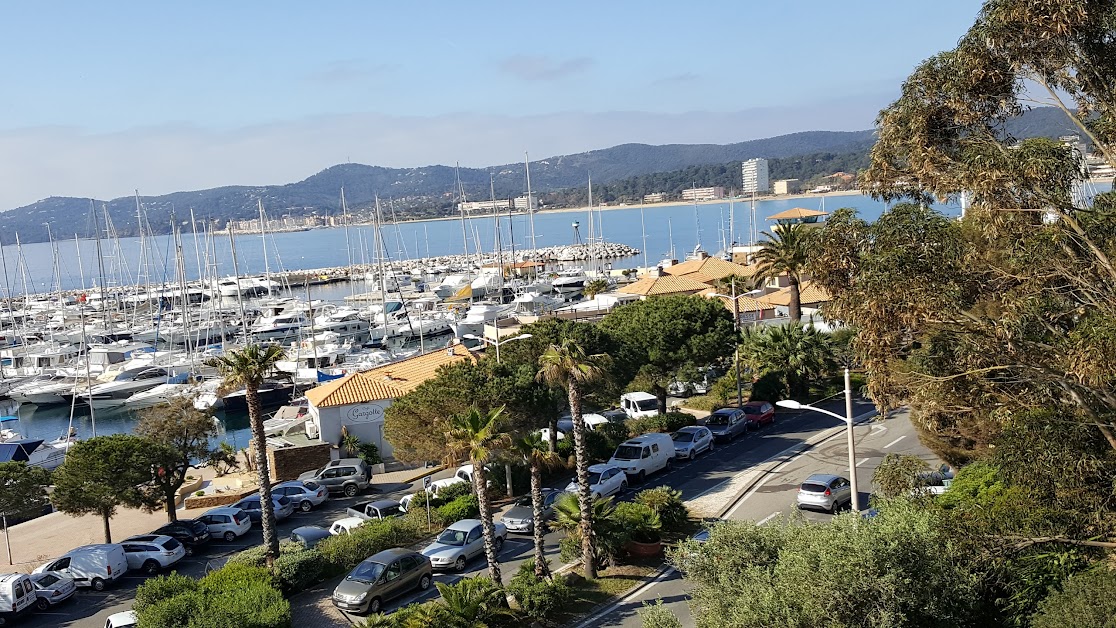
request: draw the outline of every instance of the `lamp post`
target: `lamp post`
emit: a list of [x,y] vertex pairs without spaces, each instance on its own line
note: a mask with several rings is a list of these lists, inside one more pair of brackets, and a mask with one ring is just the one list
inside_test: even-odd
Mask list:
[[742,390],[741,367],[739,357],[739,332],[740,332],[738,299],[749,295],[750,293],[736,295],[736,281],[731,281],[732,295],[717,293],[713,293],[711,296],[731,299],[733,306],[733,314],[735,351],[734,352],[735,371],[738,407],[742,407]]
[[847,424],[848,455],[849,471],[852,492],[851,505],[854,510],[859,512],[859,498],[855,454],[855,445],[853,428],[852,399],[849,368],[844,368],[844,375],[846,410],[846,417],[833,412],[807,404],[802,404],[794,400],[786,400],[778,401],[776,405],[790,409],[808,409],[840,419]]

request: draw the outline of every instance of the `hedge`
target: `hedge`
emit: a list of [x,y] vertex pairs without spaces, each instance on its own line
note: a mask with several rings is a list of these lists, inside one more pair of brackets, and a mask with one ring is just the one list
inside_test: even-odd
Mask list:
[[410,518],[397,518],[380,521],[371,521],[357,527],[350,533],[324,539],[315,547],[337,571],[348,571],[365,559],[385,549],[409,546],[427,536],[427,531],[418,526]]
[[633,419],[629,419],[626,423],[631,437],[646,433],[658,432],[671,433],[683,427],[696,424],[696,418],[688,413],[675,411],[663,414]]
[[465,495],[460,496],[453,500],[436,508],[435,511],[439,519],[441,525],[447,525],[465,519],[475,518],[479,517],[479,501],[476,495],[470,493]]
[[266,569],[238,563],[227,565],[196,581],[174,573],[146,580],[137,590],[135,606],[139,628],[222,628],[226,626],[241,628],[289,628],[291,623],[290,605],[276,586],[276,579]]

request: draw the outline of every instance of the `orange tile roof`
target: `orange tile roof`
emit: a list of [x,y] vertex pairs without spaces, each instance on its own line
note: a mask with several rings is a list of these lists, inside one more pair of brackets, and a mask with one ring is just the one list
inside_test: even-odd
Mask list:
[[793,208],[782,212],[778,213],[768,217],[767,220],[794,220],[813,217],[827,216],[827,212],[803,208]]
[[757,267],[738,264],[724,260],[718,257],[709,257],[698,260],[691,260],[663,268],[663,272],[669,275],[678,276],[688,276],[693,279],[707,283],[732,275],[751,276],[755,274]]
[[645,277],[633,283],[620,287],[616,291],[622,293],[644,296],[654,296],[672,294],[692,294],[707,288],[707,284],[688,278],[665,275],[658,277]]
[[[774,306],[762,302],[757,299],[746,296],[738,296],[737,301],[739,312],[755,312],[771,310]],[[698,293],[708,298],[715,298],[721,301],[728,311],[733,312],[733,303],[731,297],[719,295],[714,287]]]
[[441,366],[467,360],[476,361],[475,357],[463,344],[453,345],[452,350],[440,349],[366,371],[352,374],[316,387],[306,392],[307,399],[315,407],[329,407],[397,398],[416,388],[434,375]]
[[[800,286],[800,303],[804,305],[808,304],[828,302],[831,297],[825,289],[811,281],[804,281]],[[790,298],[790,288],[788,287],[771,293],[758,297],[758,301],[771,306],[789,306]]]

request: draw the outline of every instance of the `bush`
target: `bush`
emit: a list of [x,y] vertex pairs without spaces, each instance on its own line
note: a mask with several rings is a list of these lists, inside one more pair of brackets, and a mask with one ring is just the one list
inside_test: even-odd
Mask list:
[[574,450],[573,435],[569,434],[563,439],[558,441],[557,444],[556,453],[565,461],[571,464],[574,457]]
[[281,552],[279,557],[275,560],[274,567],[280,588],[284,594],[289,595],[302,591],[324,580],[332,574],[334,568],[316,548],[285,552]]
[[355,528],[351,534],[334,536],[321,541],[316,548],[333,567],[339,571],[348,571],[367,557],[386,549],[411,545],[425,535],[424,529],[417,527],[412,519],[402,518],[380,521],[372,521]]
[[762,376],[752,384],[750,393],[749,400],[754,401],[767,401],[774,403],[784,398],[786,387],[781,374],[777,372],[768,372]]
[[462,496],[471,495],[473,492],[472,484],[468,482],[459,482],[446,487],[438,491],[435,505],[445,504]]
[[612,544],[621,546],[630,541],[641,543],[654,543],[662,540],[661,532],[662,524],[658,515],[649,507],[643,504],[632,502],[622,502],[617,504],[613,513],[614,525],[610,527],[613,533]]
[[450,502],[438,507],[436,510],[442,524],[447,525],[465,519],[477,518],[479,515],[479,499],[474,495],[470,493],[459,497]]
[[517,572],[506,589],[514,596],[520,607],[532,620],[545,621],[557,615],[573,599],[573,591],[565,582],[563,578],[546,579],[540,580],[534,575],[534,560],[528,560],[521,564]]
[[661,522],[663,536],[671,537],[687,533],[689,512],[682,498],[681,492],[665,485],[656,488],[644,490],[637,494],[635,502],[648,507],[657,514]]
[[682,628],[682,623],[671,611],[663,606],[661,598],[653,604],[645,603],[643,607],[637,611],[642,623],[642,628]]
[[1038,612],[1034,616],[1032,622],[1033,628],[1065,628],[1066,626],[1108,628],[1116,628],[1116,573],[1104,566],[1069,577],[1063,584],[1062,590],[1051,594],[1040,603]]
[[379,464],[383,462],[383,461],[377,446],[373,443],[368,442],[366,443],[361,443],[357,448],[358,457],[362,459],[367,465]]
[[628,420],[626,423],[630,436],[637,436],[641,434],[657,432],[666,433],[674,432],[682,427],[696,424],[696,419],[693,415],[684,412],[672,411],[664,414]]
[[916,455],[887,454],[874,473],[872,482],[878,486],[876,494],[884,498],[893,498],[910,496],[920,487],[920,476],[930,470],[930,466]]
[[157,604],[165,600],[191,592],[196,591],[198,587],[198,581],[187,576],[181,575],[174,571],[169,574],[149,579],[140,584],[136,591],[133,610],[138,611]]
[[[186,628],[197,624],[191,624],[192,619],[199,615],[206,602],[206,596],[198,591],[194,590],[184,592],[153,605],[140,607],[132,606],[138,617],[137,628],[174,628],[179,627]],[[142,588],[150,580],[140,585]]]
[[137,592],[137,614],[142,628],[184,628],[228,626],[251,628],[289,628],[291,619],[290,606],[275,585],[275,580],[269,570],[235,562],[213,572],[190,585],[176,574],[151,579],[142,584]]
[[425,530],[429,527],[438,528],[445,526],[437,507],[431,509],[428,516],[427,508],[412,503],[410,508],[402,519],[410,525],[414,526],[416,530]]
[[[590,430],[585,432],[585,439],[587,454],[590,460],[595,461],[607,461],[612,455],[616,448],[605,435],[597,431]],[[567,440],[573,440],[572,434],[567,436]]]
[[611,422],[602,424],[597,427],[595,431],[601,435],[610,445],[610,449],[614,450],[619,444],[628,439],[629,435],[628,429],[625,423],[621,422]]

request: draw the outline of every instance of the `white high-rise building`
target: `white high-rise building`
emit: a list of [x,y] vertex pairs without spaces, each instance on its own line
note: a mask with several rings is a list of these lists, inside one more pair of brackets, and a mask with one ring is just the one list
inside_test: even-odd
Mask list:
[[757,193],[768,193],[771,189],[771,185],[769,177],[769,173],[768,160],[761,158],[757,158],[748,160],[742,162],[742,193],[746,195]]

